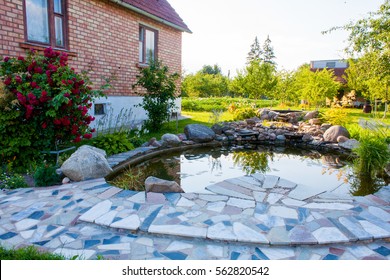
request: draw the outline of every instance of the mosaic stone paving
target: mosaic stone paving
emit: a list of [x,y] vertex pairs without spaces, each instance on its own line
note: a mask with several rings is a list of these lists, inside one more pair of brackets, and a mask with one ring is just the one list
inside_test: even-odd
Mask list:
[[23,189],[4,191],[0,194],[0,244],[6,247],[18,247],[32,244],[47,250],[62,254],[69,258],[77,255],[82,259],[96,259],[98,255],[108,259],[316,259],[334,260],[341,259],[390,259],[390,186],[384,188],[378,193],[364,197],[339,196],[336,191],[328,193],[296,184],[274,176],[253,175],[223,181],[208,187],[210,194],[161,194],[127,191],[111,186],[101,179],[47,188]]

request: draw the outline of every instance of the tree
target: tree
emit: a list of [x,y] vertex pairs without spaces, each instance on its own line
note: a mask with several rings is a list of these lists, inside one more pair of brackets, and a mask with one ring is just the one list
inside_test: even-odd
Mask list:
[[145,89],[146,93],[143,91],[137,93],[143,96],[143,100],[141,104],[138,104],[147,112],[148,118],[144,124],[144,128],[150,131],[158,131],[162,129],[162,124],[168,121],[170,116],[170,111],[175,107],[176,91],[176,82],[179,77],[178,73],[169,73],[169,68],[159,61],[151,59],[148,67],[140,69],[140,73],[137,77],[137,81],[133,86],[133,88],[139,86]]
[[271,45],[271,41],[268,34],[266,41],[264,41],[263,48],[263,59],[265,63],[268,63],[272,65],[276,65],[275,61],[273,60],[276,58],[274,52],[273,48]]
[[250,52],[248,53],[247,60],[247,64],[250,64],[251,62],[256,60],[259,61],[262,59],[263,52],[260,46],[257,36],[256,35],[254,42],[250,47]]
[[277,73],[277,85],[275,91],[275,98],[279,100],[284,103],[289,102],[298,102],[299,100],[299,95],[297,91],[297,87],[298,85],[296,82],[296,73],[297,72],[293,71],[282,70]]
[[333,97],[337,95],[340,84],[339,82],[335,81],[334,74],[333,70],[324,69],[320,71],[312,72],[308,66],[298,69],[295,82],[297,86],[297,91],[299,94],[301,99],[307,101],[318,108],[326,102],[326,98],[332,99]]
[[217,75],[222,75],[222,71],[220,67],[216,64],[212,66],[210,65],[204,65],[200,71],[200,72],[204,74]]
[[239,72],[232,82],[231,89],[233,92],[238,93],[243,96],[257,99],[267,97],[272,97],[274,92],[277,81],[275,74],[275,70],[273,66],[268,63],[263,62],[254,60],[250,63],[243,71]]
[[353,65],[354,69],[351,70],[349,74],[357,74],[361,77],[355,77],[355,82],[361,82],[354,84],[362,88],[368,98],[380,98],[384,100],[386,105],[385,114],[386,116],[388,98],[389,94],[388,91],[390,83],[390,0],[386,0],[376,12],[370,13],[368,17],[359,20],[340,27],[335,27],[324,33],[340,29],[346,30],[350,33],[348,38],[349,44],[345,51],[352,56],[356,55],[359,57]]

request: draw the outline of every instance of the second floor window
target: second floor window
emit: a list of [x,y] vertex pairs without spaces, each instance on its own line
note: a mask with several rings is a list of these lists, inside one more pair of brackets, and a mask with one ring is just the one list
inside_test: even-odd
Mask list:
[[139,63],[144,64],[149,64],[150,59],[154,59],[153,60],[157,58],[157,34],[158,34],[157,30],[152,29],[141,25],[139,29]]
[[66,9],[65,0],[25,0],[25,16],[26,14],[25,24],[27,41],[30,42],[51,46],[57,48],[67,48],[66,27]]

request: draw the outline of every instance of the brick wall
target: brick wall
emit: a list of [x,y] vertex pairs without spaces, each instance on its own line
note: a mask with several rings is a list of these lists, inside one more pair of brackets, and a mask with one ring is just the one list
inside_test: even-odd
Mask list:
[[[137,66],[139,44],[138,37],[139,23],[145,24],[158,30],[158,57],[169,67],[171,71],[181,73],[181,32],[124,8],[107,0],[68,0],[69,51],[76,55],[70,57],[70,64],[79,71],[90,70],[90,76],[96,87],[103,83],[102,77],[116,76],[116,80],[112,82],[113,88],[108,94],[113,95],[135,95],[131,87],[135,82],[139,70]],[[25,41],[24,34],[24,23],[23,0],[0,0],[0,56],[16,56],[26,53],[22,46]]]

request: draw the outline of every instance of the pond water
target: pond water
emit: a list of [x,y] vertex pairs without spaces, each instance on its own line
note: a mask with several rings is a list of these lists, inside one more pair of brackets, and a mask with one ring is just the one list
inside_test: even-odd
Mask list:
[[[317,151],[276,147],[259,147],[254,150],[246,150],[241,147],[230,148],[194,149],[162,156],[145,162],[127,171],[127,178],[137,178],[137,182],[144,182],[146,177],[153,176],[168,180],[174,180],[181,185],[185,192],[207,193],[206,186],[228,179],[256,173],[261,173],[267,175],[275,175],[299,184],[316,187],[341,194],[348,194],[353,191],[351,185],[352,167],[346,156],[331,154],[322,154]],[[116,180],[124,180],[123,175]],[[133,175],[129,176],[130,171]]]

